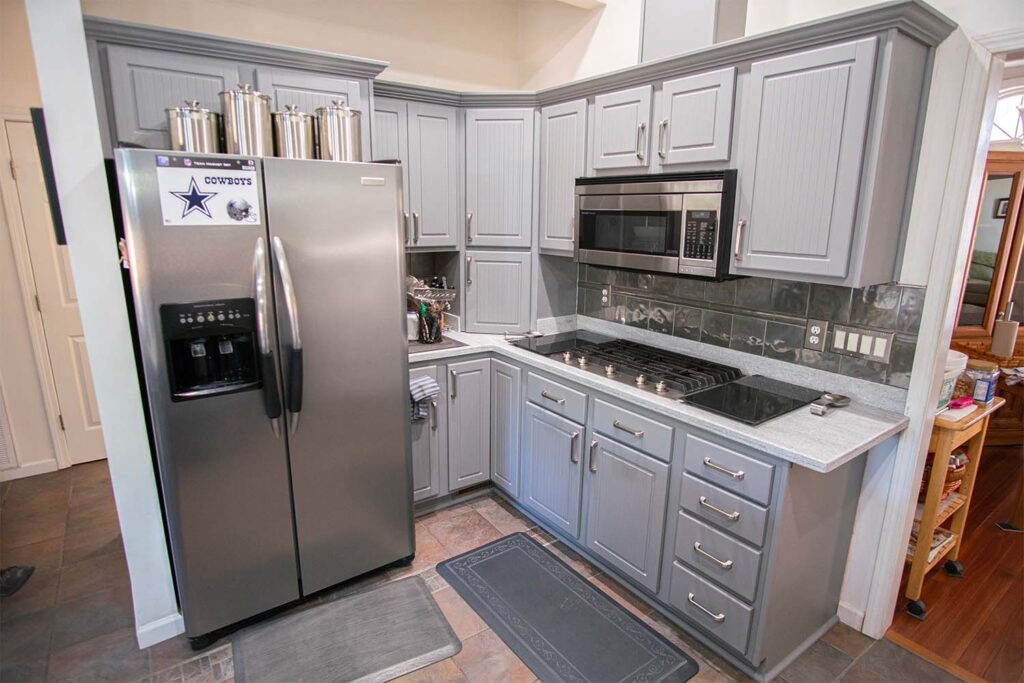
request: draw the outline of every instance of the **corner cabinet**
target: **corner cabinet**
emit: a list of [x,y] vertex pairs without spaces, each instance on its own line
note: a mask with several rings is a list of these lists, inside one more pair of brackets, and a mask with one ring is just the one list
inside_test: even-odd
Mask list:
[[491,477],[494,483],[515,499],[519,497],[520,481],[520,449],[522,398],[522,369],[512,365],[492,358],[490,383],[491,461]]
[[579,537],[582,487],[582,449],[583,427],[533,404],[526,404],[525,411],[523,465],[523,486],[520,502],[559,531],[574,538]]
[[586,100],[577,100],[546,107],[541,110],[540,149],[540,194],[538,247],[544,253],[566,256],[574,256],[575,220],[575,180],[585,174],[586,160]]
[[508,109],[469,109],[466,113],[466,205],[467,245],[477,247],[527,247],[531,246],[533,202],[534,109],[522,108]]
[[490,479],[490,359],[485,358],[448,364],[447,368],[448,416],[448,448],[449,490],[453,492]]
[[446,403],[444,399],[445,381],[443,374],[443,366],[429,365],[411,368],[409,372],[410,378],[429,376],[439,383],[442,394],[425,406],[426,414],[425,419],[411,422],[411,454],[413,477],[413,494],[414,502],[445,494],[448,490],[445,474],[447,455],[447,419]]
[[531,257],[531,252],[480,251],[473,250],[466,254],[466,277],[464,290],[465,312],[465,330],[469,332],[487,333],[524,332],[530,328]]
[[591,141],[591,165],[593,169],[620,169],[647,168],[649,164],[650,126],[653,86],[648,85],[596,96],[594,103],[594,123]]

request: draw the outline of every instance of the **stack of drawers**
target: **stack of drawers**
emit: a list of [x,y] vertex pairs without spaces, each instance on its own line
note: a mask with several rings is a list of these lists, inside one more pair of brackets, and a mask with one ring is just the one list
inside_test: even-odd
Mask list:
[[669,602],[686,617],[738,653],[746,651],[755,611],[759,608],[758,581],[767,551],[764,547],[773,492],[774,466],[692,434],[686,434],[673,560],[671,567]]

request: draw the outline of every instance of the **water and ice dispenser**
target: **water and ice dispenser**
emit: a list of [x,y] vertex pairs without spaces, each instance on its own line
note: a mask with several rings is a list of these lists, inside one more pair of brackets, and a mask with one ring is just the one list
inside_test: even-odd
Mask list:
[[176,304],[163,304],[160,309],[173,401],[182,401],[257,388],[261,386],[257,346],[255,301],[249,298]]

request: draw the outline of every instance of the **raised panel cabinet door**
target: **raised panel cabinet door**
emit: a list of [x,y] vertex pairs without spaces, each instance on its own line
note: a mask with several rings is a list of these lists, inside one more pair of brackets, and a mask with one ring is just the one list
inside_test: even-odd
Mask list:
[[531,404],[526,404],[523,452],[523,490],[520,502],[563,532],[573,537],[579,537],[583,445],[582,440],[583,428],[579,425]]
[[408,105],[405,101],[376,97],[373,103],[373,116],[371,128],[371,159],[376,160],[400,160],[403,165],[403,214],[406,245],[412,241],[410,209],[409,180]]
[[526,108],[508,109],[471,109],[466,111],[466,208],[467,242],[469,246],[488,247],[530,247],[532,230],[534,110]]
[[431,104],[409,103],[409,153],[408,174],[410,209],[412,216],[411,246],[424,247],[457,247],[459,219],[457,192],[458,188],[458,149],[456,108]]
[[[445,442],[444,435],[447,428],[443,414],[444,396],[439,396],[432,400],[424,402],[422,409],[425,419],[411,422],[411,448],[414,502],[440,495],[448,490],[441,478],[441,467]],[[444,381],[438,373],[444,370],[435,365],[409,369],[410,379],[426,375],[437,381]]]
[[464,290],[466,305],[466,331],[481,333],[523,332],[528,331],[530,320],[531,254],[527,252],[498,252],[473,250],[466,253],[466,282]]
[[848,272],[872,95],[877,39],[872,37],[753,63],[744,96],[738,155],[739,195],[732,272],[790,276],[808,275],[844,278]]
[[575,195],[575,179],[585,174],[586,152],[586,100],[577,100],[542,108],[541,113],[539,247],[543,252],[570,256],[574,255]]
[[663,83],[661,114],[657,127],[655,144],[659,163],[665,165],[726,160],[729,159],[734,100],[736,68],[728,68],[673,80]]
[[648,85],[595,97],[594,130],[591,138],[592,150],[592,165],[594,169],[633,168],[647,167],[649,163],[650,129],[652,86]]
[[587,446],[587,465],[588,493],[585,542],[588,548],[618,570],[652,592],[657,592],[658,588],[667,500],[669,465],[606,438],[593,436]]
[[490,373],[489,358],[449,364],[447,367],[449,468],[449,491],[455,491],[490,479],[490,396],[489,387]]
[[125,142],[158,149],[170,149],[166,109],[170,107],[182,106],[186,100],[198,100],[201,106],[216,112],[221,112],[219,92],[238,86],[239,71],[236,63],[209,58],[138,48],[119,46],[108,46],[107,55],[115,133],[114,144]]
[[520,441],[522,429],[521,420],[522,400],[521,396],[522,378],[522,369],[504,362],[492,359],[490,384],[491,396],[490,406],[491,432],[491,478],[494,483],[515,499],[519,498],[520,473]]

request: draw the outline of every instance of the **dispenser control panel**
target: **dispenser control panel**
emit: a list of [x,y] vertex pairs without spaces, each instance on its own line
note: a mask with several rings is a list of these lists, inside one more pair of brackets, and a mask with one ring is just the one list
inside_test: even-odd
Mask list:
[[176,304],[165,304],[160,307],[165,338],[173,338],[197,333],[206,334],[215,334],[217,329],[240,330],[254,330],[256,321],[255,302],[250,298]]

